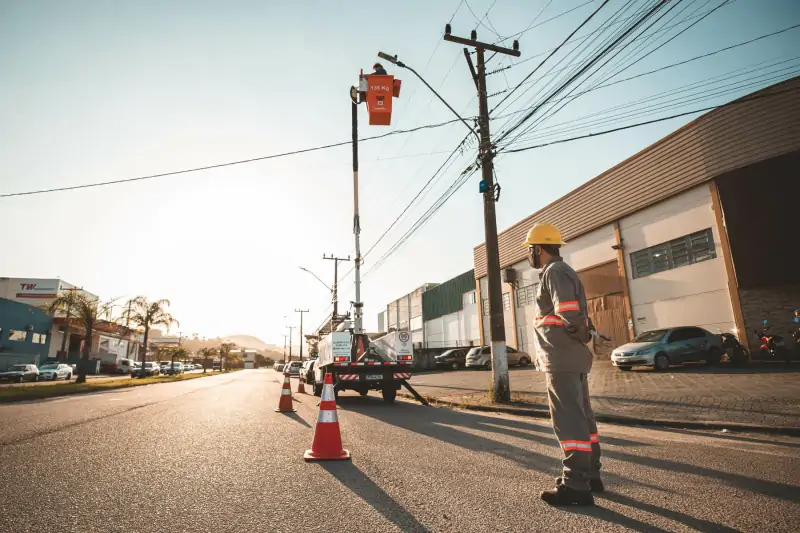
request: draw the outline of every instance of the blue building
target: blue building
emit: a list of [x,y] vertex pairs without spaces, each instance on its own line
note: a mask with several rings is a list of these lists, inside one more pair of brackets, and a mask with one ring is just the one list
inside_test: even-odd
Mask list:
[[0,298],[0,371],[4,370],[13,364],[24,363],[39,364],[47,359],[51,341],[50,336],[53,318],[44,311],[36,307],[2,298]]

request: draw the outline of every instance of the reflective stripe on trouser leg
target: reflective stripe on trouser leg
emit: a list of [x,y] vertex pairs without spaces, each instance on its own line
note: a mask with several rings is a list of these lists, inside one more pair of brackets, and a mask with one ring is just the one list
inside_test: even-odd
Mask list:
[[583,408],[590,434],[590,439],[592,451],[591,456],[591,478],[596,479],[600,479],[601,461],[601,449],[598,430],[591,405],[590,395],[588,385],[588,374],[582,374],[581,378],[583,393],[583,399],[584,401]]
[[564,454],[562,479],[565,485],[576,490],[588,491],[592,468],[592,446],[589,426],[584,411],[584,392],[581,373],[558,372],[556,373],[547,373],[547,390],[552,426]]

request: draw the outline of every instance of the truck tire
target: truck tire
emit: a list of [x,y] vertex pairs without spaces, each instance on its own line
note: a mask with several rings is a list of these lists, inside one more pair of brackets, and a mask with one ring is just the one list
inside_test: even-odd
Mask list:
[[394,403],[396,396],[397,390],[393,387],[384,387],[382,390],[382,395],[384,402],[389,403],[389,404]]

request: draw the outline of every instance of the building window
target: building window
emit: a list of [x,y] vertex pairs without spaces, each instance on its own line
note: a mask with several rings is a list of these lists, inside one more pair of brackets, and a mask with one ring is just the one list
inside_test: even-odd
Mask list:
[[511,309],[511,303],[510,294],[511,293],[507,292],[502,295],[503,307],[504,311],[510,311]]
[[644,277],[656,273],[716,258],[716,254],[712,229],[708,228],[664,243],[631,253],[630,257],[634,279]]
[[484,316],[489,316],[489,304],[488,299],[483,299],[482,302],[483,312]]
[[27,332],[23,330],[17,330],[9,329],[9,341],[18,341],[22,342],[26,341],[27,337]]
[[33,333],[32,336],[32,343],[37,344],[45,344],[46,342],[47,334]]
[[463,304],[466,305],[476,304],[477,300],[476,295],[476,291],[470,291],[472,292],[465,293],[463,297]]
[[537,287],[536,283],[524,287],[520,287],[517,291],[516,298],[516,305],[518,308],[533,304],[535,303]]

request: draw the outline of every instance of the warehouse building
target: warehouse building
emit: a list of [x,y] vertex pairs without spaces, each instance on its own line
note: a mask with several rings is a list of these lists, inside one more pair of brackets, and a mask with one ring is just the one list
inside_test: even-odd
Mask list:
[[[527,250],[519,245],[534,222],[550,222],[559,227],[568,244],[561,250],[564,258],[578,272],[585,286],[591,315],[599,330],[612,336],[614,345],[621,345],[643,330],[680,325],[697,325],[712,331],[734,331],[743,342],[758,346],[752,332],[765,318],[781,334],[792,328],[792,310],[800,307],[800,277],[797,266],[797,206],[800,190],[800,78],[794,78],[742,98],[702,116],[499,234],[506,340],[511,345],[533,354],[533,323],[538,275],[527,263]],[[482,305],[480,332],[482,344],[489,340],[485,245],[479,245],[474,251],[476,289]]]

